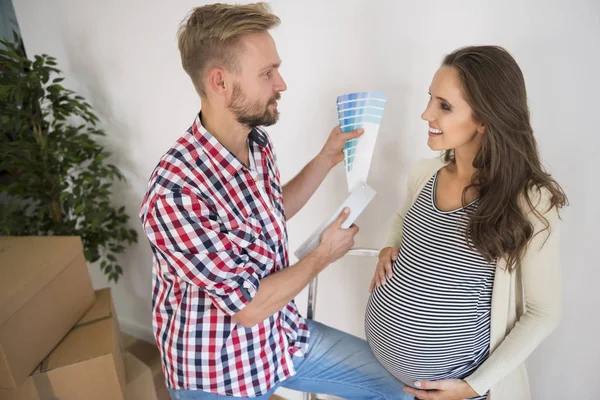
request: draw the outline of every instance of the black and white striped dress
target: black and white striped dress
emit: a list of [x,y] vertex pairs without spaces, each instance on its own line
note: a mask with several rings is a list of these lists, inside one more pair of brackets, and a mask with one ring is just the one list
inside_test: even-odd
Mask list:
[[491,301],[495,264],[488,262],[474,249],[470,247],[464,233],[467,226],[469,207],[477,207],[477,201],[455,211],[442,211],[434,204],[437,173],[428,182],[405,217],[403,225],[403,236],[399,255],[393,266],[393,278],[384,285],[374,290],[368,302],[365,321],[367,339],[373,352],[382,365],[391,373],[406,384],[411,386],[416,379],[429,380],[464,378],[474,371],[487,357],[489,352],[490,334]]

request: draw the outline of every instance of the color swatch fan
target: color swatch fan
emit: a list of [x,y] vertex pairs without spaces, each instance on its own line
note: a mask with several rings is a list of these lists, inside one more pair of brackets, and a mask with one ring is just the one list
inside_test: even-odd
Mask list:
[[[382,116],[387,97],[383,92],[362,92],[343,95],[337,98],[338,119],[341,131],[346,132],[361,128],[366,131],[359,138],[346,141],[344,151],[347,183],[350,194],[332,215],[329,219],[316,229],[295,252],[296,257],[300,260],[309,254],[319,245],[322,233],[339,215],[345,207],[349,208],[350,212],[342,227],[347,228],[354,222],[376,195],[376,191],[366,183]],[[367,254],[372,255],[368,250]],[[315,285],[312,281],[311,286]]]
[[361,137],[347,141],[344,150],[347,182],[350,193],[354,187],[361,182],[366,182],[368,175],[377,136],[387,98],[386,94],[381,92],[362,92],[343,95],[337,98],[338,120],[342,132],[348,132],[362,127],[365,131]]

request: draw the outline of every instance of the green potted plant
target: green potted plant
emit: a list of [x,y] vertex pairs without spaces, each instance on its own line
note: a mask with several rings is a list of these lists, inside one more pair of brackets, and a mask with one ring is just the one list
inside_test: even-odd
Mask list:
[[124,211],[124,207],[116,208],[111,201],[111,186],[114,181],[124,179],[118,168],[106,161],[110,154],[94,139],[106,135],[97,125],[99,121],[84,98],[61,86],[61,71],[56,68],[56,59],[47,55],[36,55],[32,61],[27,58],[19,37],[15,35],[14,42],[0,39],[0,235],[72,235],[81,237],[87,262],[100,262],[100,267],[110,281],[116,282],[124,270],[117,262],[116,255],[138,240],[136,231],[127,228],[128,215]]

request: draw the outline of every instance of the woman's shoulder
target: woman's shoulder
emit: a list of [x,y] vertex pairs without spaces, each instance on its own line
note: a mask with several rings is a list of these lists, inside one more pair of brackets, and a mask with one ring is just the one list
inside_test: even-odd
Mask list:
[[543,186],[533,186],[527,190],[527,196],[524,194],[520,196],[520,206],[526,217],[533,228],[534,236],[538,233],[545,231],[552,232],[560,225],[561,219],[559,213],[559,206],[555,204],[554,197],[551,191],[547,188]]
[[545,214],[556,208],[553,204],[553,194],[547,187],[534,185],[526,190],[527,197],[523,194],[520,199],[522,209],[528,214],[532,213],[539,214]]

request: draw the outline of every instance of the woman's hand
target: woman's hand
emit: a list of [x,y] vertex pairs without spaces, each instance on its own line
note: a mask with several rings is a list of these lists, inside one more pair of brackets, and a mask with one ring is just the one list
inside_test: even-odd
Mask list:
[[419,389],[412,388],[407,386],[404,387],[403,390],[421,400],[461,400],[479,396],[479,394],[474,391],[468,383],[460,379],[445,379],[447,380],[427,381],[416,381],[415,384]]
[[369,288],[369,292],[372,292],[376,285],[378,288],[386,283],[386,275],[388,279],[392,278],[392,264],[396,259],[399,253],[399,249],[395,247],[387,247],[382,249],[379,255],[378,263],[372,280]]

